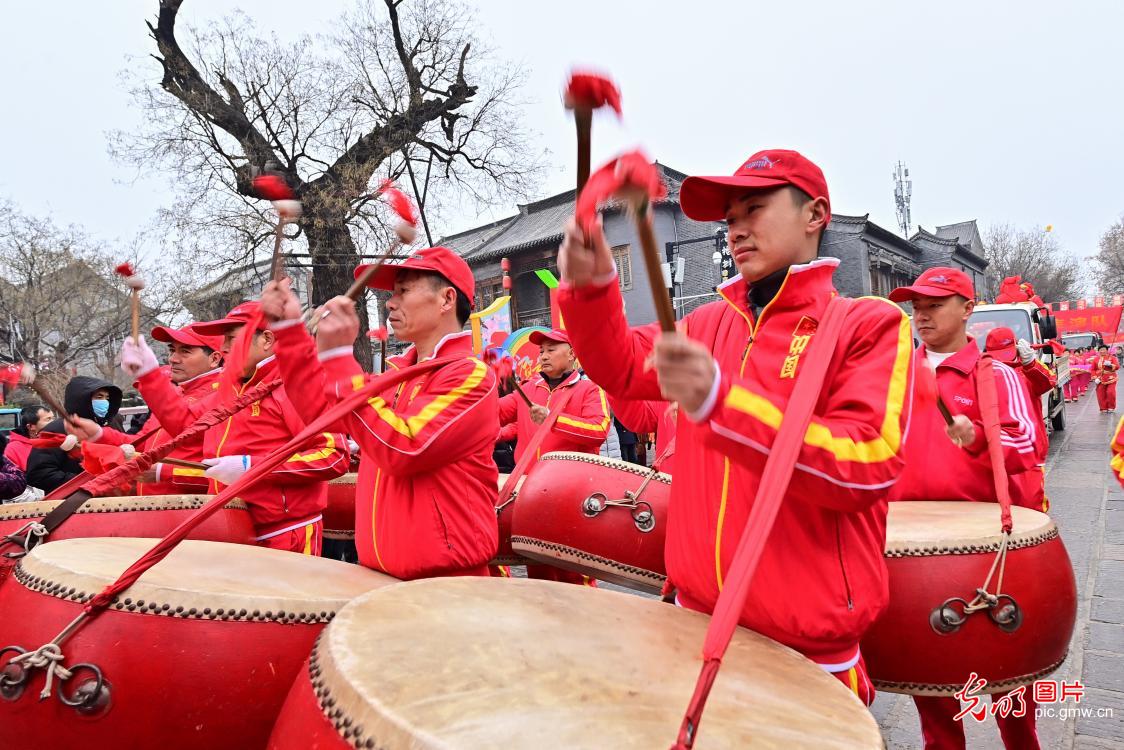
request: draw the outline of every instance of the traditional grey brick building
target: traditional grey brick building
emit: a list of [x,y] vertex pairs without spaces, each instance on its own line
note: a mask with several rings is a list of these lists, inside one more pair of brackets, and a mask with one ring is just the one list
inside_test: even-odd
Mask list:
[[[834,215],[823,239],[821,254],[842,260],[834,280],[844,296],[885,296],[895,287],[909,284],[927,267],[949,264],[969,272],[981,290],[986,263],[974,220],[937,228],[936,234],[920,229],[908,240],[870,221],[868,216]],[[477,310],[503,294],[500,261],[505,257],[510,258],[515,300],[514,326],[550,325],[549,292],[533,272],[546,268],[557,274],[556,256],[565,222],[573,215],[575,202],[572,190],[518,207],[518,214],[443,238],[438,242],[460,253],[473,269],[477,284]],[[653,207],[655,233],[663,258],[673,277],[673,295],[677,314],[682,316],[699,305],[715,299],[714,289],[732,269],[726,250],[725,224],[694,222],[683,215],[678,198],[684,174],[656,162],[668,189],[668,197]],[[645,268],[631,217],[621,209],[611,208],[604,212],[604,228],[617,264],[629,321],[640,324],[656,320]]]

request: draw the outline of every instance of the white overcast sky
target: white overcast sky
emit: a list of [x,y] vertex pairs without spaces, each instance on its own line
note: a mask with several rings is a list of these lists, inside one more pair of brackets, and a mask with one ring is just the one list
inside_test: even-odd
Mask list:
[[[504,57],[528,67],[526,121],[552,154],[542,196],[568,188],[573,182],[573,125],[558,100],[566,70],[578,63],[607,70],[622,88],[626,121],[622,129],[608,120],[595,122],[594,161],[601,161],[626,146],[641,144],[658,160],[688,173],[729,173],[751,152],[767,146],[801,150],[825,169],[836,213],[868,214],[878,223],[896,232],[891,174],[895,161],[904,159],[914,179],[913,220],[926,228],[973,218],[987,224],[1053,225],[1056,238],[1078,258],[1094,254],[1100,234],[1124,213],[1120,31],[1124,26],[1124,2],[975,1],[930,3],[886,1],[720,2],[654,2],[480,0],[474,3],[481,35]],[[79,224],[107,243],[132,238],[170,198],[169,175],[153,174],[138,182],[106,153],[106,132],[138,122],[118,77],[130,56],[159,78],[144,22],[156,15],[157,0],[14,4],[6,8],[0,58],[2,96],[0,194],[32,212]],[[241,9],[283,38],[320,33],[350,0],[187,0],[180,21],[201,22]],[[446,234],[513,211],[515,206],[498,206],[488,215],[464,214],[436,231]]]

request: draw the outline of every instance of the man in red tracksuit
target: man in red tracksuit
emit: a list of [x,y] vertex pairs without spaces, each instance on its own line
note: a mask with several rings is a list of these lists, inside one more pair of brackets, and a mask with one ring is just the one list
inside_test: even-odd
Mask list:
[[1049,437],[1045,428],[1045,413],[1041,406],[1041,397],[1056,387],[1056,375],[1039,360],[1029,342],[1021,339],[1016,340],[1013,330],[1007,327],[998,327],[989,331],[985,343],[985,351],[997,361],[1001,362],[1020,374],[1032,411],[1041,420],[1036,437],[1036,466],[1026,471],[1014,475],[1014,479],[1024,484],[1020,496],[1033,498],[1033,508],[1046,513],[1049,508],[1049,501],[1045,493],[1044,468],[1049,448]]
[[[218,388],[222,357],[222,338],[203,336],[194,331],[194,323],[179,329],[159,326],[152,330],[152,338],[168,345],[169,378],[179,389],[188,402],[193,403],[207,397]],[[151,481],[137,480],[137,495],[165,495],[185,493],[206,493],[210,483],[201,470],[159,463],[150,470]],[[149,436],[142,446],[145,451],[169,442],[173,438],[161,426],[158,418],[153,413],[144,425],[140,434]],[[202,440],[193,445],[181,446],[171,453],[169,457],[196,462],[204,460]]]
[[[916,367],[935,367],[938,391],[954,417],[954,425],[947,426],[936,408],[915,410],[905,450],[906,469],[889,497],[891,501],[955,500],[997,503],[991,464],[980,409],[978,369],[984,366],[977,343],[965,332],[976,298],[969,276],[954,268],[938,267],[926,270],[912,286],[895,289],[889,298],[898,302],[912,301],[914,324],[923,343],[915,355]],[[1002,451],[1012,503],[1040,510],[1040,503],[1026,491],[1027,483],[1018,481],[1017,476],[1038,464],[1038,436],[1043,428],[1040,409],[1033,404],[1020,375],[1007,365],[992,359],[999,411]],[[914,696],[920,717],[926,750],[965,748],[963,725],[954,719],[961,706],[955,698]],[[1006,747],[1012,750],[1033,750],[1039,747],[1035,726],[1035,705],[1028,694],[1026,717],[997,717],[997,722]]]
[[[819,242],[831,216],[827,186],[820,168],[796,152],[775,150],[756,153],[730,177],[689,177],[679,193],[684,214],[698,221],[726,220],[731,253],[740,274],[718,288],[721,299],[691,311],[678,333],[660,333],[656,325],[628,329],[610,250],[598,223],[588,237],[573,221],[567,226],[559,257],[564,283],[558,299],[573,343],[588,375],[615,398],[678,401],[676,471],[670,497],[665,551],[668,574],[681,606],[710,613],[721,591],[795,382],[824,310],[836,292],[831,279],[838,260],[817,257]],[[851,304],[789,486],[741,612],[740,623],[797,650],[837,677],[869,705],[874,695],[859,649],[860,638],[888,604],[888,584],[884,558],[887,492],[902,471],[901,446],[908,423],[912,342],[908,320],[899,308],[882,299],[863,298]]]
[[1114,413],[1116,406],[1116,394],[1117,372],[1119,365],[1117,358],[1109,354],[1107,345],[1103,344],[1098,347],[1096,357],[1092,360],[1093,376],[1097,384],[1096,389],[1099,407],[1102,413]]
[[[535,461],[545,453],[560,451],[597,454],[611,427],[611,416],[604,391],[589,379],[583,378],[576,368],[577,362],[567,332],[560,330],[532,333],[529,340],[540,347],[540,371],[521,386],[533,405],[529,407],[518,393],[509,394],[499,400],[499,417],[501,425],[517,425],[515,456],[516,464],[520,461],[540,426],[552,411],[561,409],[550,431],[536,451]],[[571,583],[593,585],[593,581],[587,576],[546,565],[527,565],[527,577]]]
[[[495,507],[498,473],[492,454],[498,429],[497,380],[489,367],[473,354],[471,332],[462,331],[474,299],[474,278],[467,264],[450,249],[439,247],[418,250],[401,263],[384,266],[369,282],[372,287],[393,291],[386,308],[395,337],[413,344],[405,353],[388,361],[392,368],[401,368],[435,358],[454,358],[441,368],[403,382],[394,392],[377,395],[346,417],[346,428],[361,449],[356,498],[356,546],[361,564],[403,579],[453,575],[490,575],[487,566],[499,547]],[[262,297],[267,316],[273,319],[284,380],[299,395],[298,407],[319,415],[331,402],[363,386],[365,375],[353,355],[353,343],[360,327],[353,300],[337,296],[325,305],[315,344],[300,322],[300,304],[284,283],[270,283]],[[368,268],[361,265],[354,273],[358,277]]]
[[[260,546],[319,556],[322,539],[322,512],[326,505],[327,481],[347,473],[350,461],[345,435],[325,432],[315,436],[265,478],[239,494],[249,509]],[[203,434],[203,461],[211,466],[205,473],[213,493],[236,481],[256,462],[285,445],[307,425],[282,385],[258,401]],[[165,430],[176,436],[203,413],[233,397],[228,388],[217,388],[211,395],[191,403],[158,368],[155,356],[142,337],[138,346],[127,337],[122,353],[123,362],[137,362],[137,388]],[[274,354],[275,336],[260,322],[234,390],[236,396],[264,382],[275,380],[281,374]],[[258,302],[246,302],[235,307],[223,319],[194,324],[193,331],[204,336],[222,336],[227,368],[239,366],[229,360],[231,347],[247,323],[258,318]]]

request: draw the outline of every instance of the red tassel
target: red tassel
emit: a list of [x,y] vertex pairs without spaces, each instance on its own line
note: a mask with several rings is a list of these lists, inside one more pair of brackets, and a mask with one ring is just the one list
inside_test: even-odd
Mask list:
[[667,193],[658,171],[642,151],[636,150],[622,155],[604,165],[590,176],[579,197],[575,212],[576,219],[582,228],[589,231],[595,220],[598,208],[602,204],[630,193],[643,193],[648,200],[662,199]]
[[124,262],[114,268],[116,274],[126,278],[134,276],[136,272],[132,264],[128,262]]
[[297,197],[285,180],[281,176],[274,174],[262,174],[252,180],[252,187],[254,194],[258,197],[272,201],[285,200],[293,200]]
[[593,72],[575,72],[571,73],[564,94],[564,104],[571,109],[597,109],[607,105],[611,107],[619,117],[622,113],[620,92],[616,85],[607,77]]

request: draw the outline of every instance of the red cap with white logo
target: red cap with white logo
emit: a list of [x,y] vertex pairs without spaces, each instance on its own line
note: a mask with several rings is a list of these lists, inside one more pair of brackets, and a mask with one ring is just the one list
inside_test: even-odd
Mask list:
[[945,297],[957,295],[969,300],[975,300],[974,287],[971,278],[961,270],[949,267],[933,267],[923,272],[911,286],[895,288],[889,295],[889,299],[895,302],[905,302],[921,296],[934,297]]
[[689,218],[699,221],[719,221],[724,219],[730,200],[750,190],[775,188],[787,185],[795,186],[813,198],[823,197],[828,203],[828,214],[830,219],[830,200],[826,180],[821,169],[797,151],[774,149],[757,152],[742,163],[732,176],[690,176],[681,184],[680,201],[682,210]]

